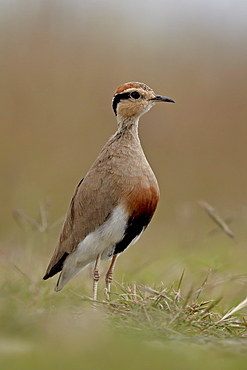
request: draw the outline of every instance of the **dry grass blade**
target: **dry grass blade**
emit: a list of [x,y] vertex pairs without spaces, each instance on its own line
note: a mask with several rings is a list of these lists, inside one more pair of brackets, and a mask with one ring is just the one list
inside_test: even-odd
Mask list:
[[34,283],[30,277],[15,264],[13,264],[15,263],[11,264],[13,269],[14,269],[20,274],[30,283],[33,285],[34,285]]
[[207,304],[210,303],[205,309],[203,312],[203,316],[204,315],[210,312],[214,307],[218,305],[218,304],[222,299],[222,297],[218,297],[220,298],[211,301],[211,304],[210,301],[206,302]]
[[206,212],[209,216],[230,238],[234,238],[234,234],[233,233],[230,229],[226,223],[219,214],[217,210],[205,201],[199,201],[198,203]]
[[24,220],[28,221],[31,225],[35,227],[35,228],[40,230],[40,224],[33,218],[25,214],[22,210],[18,209],[13,209],[13,211],[12,212],[15,219],[20,226],[22,226],[22,224],[23,220]]
[[186,307],[189,301],[193,294],[194,288],[193,290],[193,286],[192,286],[185,297],[184,300],[183,304],[183,308],[187,308]]
[[150,293],[158,296],[168,300],[171,302],[173,300],[170,298],[162,292],[159,292],[150,287],[146,286],[144,286],[145,291],[146,291]]
[[226,319],[233,314],[242,309],[246,307],[247,305],[247,298],[245,299],[239,304],[234,308],[232,309],[226,314],[222,317],[220,321],[222,321]]
[[204,289],[208,280],[209,276],[211,272],[211,268],[208,272],[208,273],[201,286],[199,290],[198,291],[196,298],[198,299],[200,295]]
[[48,213],[46,208],[47,204],[46,204],[42,201],[39,202],[40,214],[41,221],[40,230],[43,232],[47,230],[48,229],[49,221]]
[[179,281],[177,290],[180,290],[182,282],[184,277],[185,271],[185,269],[183,269],[181,276]]
[[63,216],[51,224],[50,219],[50,205],[48,200],[44,201],[40,201],[39,206],[39,215],[38,220],[26,214],[26,213],[19,209],[13,209],[12,212],[14,218],[20,227],[24,227],[29,224],[35,229],[40,231],[41,233],[45,233],[61,225],[63,221],[64,217],[65,216]]

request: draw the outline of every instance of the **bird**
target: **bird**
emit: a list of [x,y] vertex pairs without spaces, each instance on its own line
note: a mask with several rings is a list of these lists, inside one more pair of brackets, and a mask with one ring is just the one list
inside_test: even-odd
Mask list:
[[117,131],[107,142],[86,175],[76,187],[63,224],[59,240],[43,278],[45,280],[60,272],[55,291],[59,291],[76,275],[87,266],[94,264],[93,271],[93,300],[97,300],[97,289],[100,276],[99,267],[101,260],[111,260],[109,268],[105,276],[106,289],[109,294],[113,277],[113,272],[118,256],[137,241],[148,225],[156,209],[160,196],[160,192],[157,180],[147,160],[141,145],[138,133],[139,118],[153,107],[157,102],[168,102],[175,103],[175,101],[165,96],[156,95],[152,89],[142,82],[129,82],[117,87],[112,100],[112,106],[117,122]]

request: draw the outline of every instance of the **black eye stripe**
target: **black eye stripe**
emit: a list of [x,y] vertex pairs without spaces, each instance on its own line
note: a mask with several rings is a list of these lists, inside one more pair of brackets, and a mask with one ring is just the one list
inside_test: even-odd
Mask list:
[[121,93],[114,96],[112,103],[112,107],[114,111],[115,115],[117,115],[117,104],[121,101],[119,100],[129,99],[131,97],[135,99],[137,99],[141,96],[140,95],[137,91],[135,91],[131,93]]
[[121,93],[123,94],[118,94],[114,96],[113,100],[112,105],[115,115],[117,115],[117,105],[120,101],[121,100],[125,99],[129,99],[130,95],[129,93]]

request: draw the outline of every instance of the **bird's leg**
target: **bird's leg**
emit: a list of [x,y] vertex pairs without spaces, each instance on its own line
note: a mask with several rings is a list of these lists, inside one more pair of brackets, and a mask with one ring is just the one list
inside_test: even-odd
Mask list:
[[112,281],[113,272],[116,262],[118,255],[119,254],[115,254],[112,258],[110,266],[106,274],[105,280],[106,284],[107,293],[110,293],[110,285]]
[[93,272],[93,300],[97,300],[97,292],[98,282],[100,277],[99,272],[99,266],[101,258],[101,256],[99,253],[96,258],[96,260]]

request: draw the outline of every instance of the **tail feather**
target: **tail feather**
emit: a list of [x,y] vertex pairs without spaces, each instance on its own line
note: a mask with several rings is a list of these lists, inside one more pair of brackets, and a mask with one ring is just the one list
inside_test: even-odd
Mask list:
[[45,276],[43,277],[44,281],[53,276],[62,270],[63,266],[64,263],[66,259],[69,254],[65,252],[63,255],[56,264],[51,267],[50,264],[48,267]]
[[78,266],[74,265],[72,269],[70,265],[69,268],[65,268],[68,266],[64,266],[64,267],[59,276],[55,289],[56,292],[60,291],[70,280],[78,274],[81,270],[85,268],[88,264],[83,265],[85,266]]

